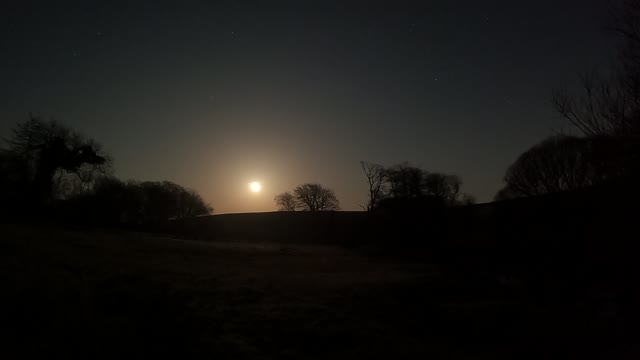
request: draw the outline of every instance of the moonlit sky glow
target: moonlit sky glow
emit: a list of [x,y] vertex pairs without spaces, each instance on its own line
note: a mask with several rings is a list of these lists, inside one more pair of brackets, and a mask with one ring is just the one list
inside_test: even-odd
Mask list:
[[[344,210],[359,210],[366,201],[366,184],[358,162],[362,159],[386,165],[407,161],[429,170],[459,174],[465,182],[464,190],[487,202],[501,186],[502,174],[521,152],[563,126],[549,104],[554,86],[576,86],[577,72],[609,62],[612,52],[604,28],[607,1],[589,0],[491,1],[238,1],[45,1],[15,1],[1,10],[0,105],[0,136],[6,137],[15,122],[26,120],[29,113],[56,118],[99,140],[115,160],[116,175],[123,179],[170,180],[198,191],[217,213],[275,211],[273,196],[305,182],[316,182],[335,190]],[[260,196],[247,190],[247,184],[259,178],[263,186]]]

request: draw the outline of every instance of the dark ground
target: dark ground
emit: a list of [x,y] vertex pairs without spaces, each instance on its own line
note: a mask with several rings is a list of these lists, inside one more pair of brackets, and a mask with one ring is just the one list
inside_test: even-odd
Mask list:
[[2,337],[2,359],[67,357],[104,358],[208,357],[225,359],[394,358],[475,359],[569,358],[636,359],[640,351],[633,327],[614,295],[603,293],[575,296],[532,293],[538,291],[519,279],[469,266],[462,270],[415,260],[367,255],[361,251],[332,246],[261,243],[236,243],[184,241],[138,233],[71,229],[51,226],[0,225],[0,262]]

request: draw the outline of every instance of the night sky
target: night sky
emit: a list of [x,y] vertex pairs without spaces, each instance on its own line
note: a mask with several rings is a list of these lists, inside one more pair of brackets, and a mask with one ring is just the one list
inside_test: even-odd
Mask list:
[[[290,2],[266,1],[80,2],[47,1],[40,4],[16,1],[0,8],[0,135],[6,137],[14,123],[26,120],[29,113],[61,121],[100,141],[115,160],[116,175],[123,179],[170,180],[198,191],[219,213],[275,210],[273,196],[304,182],[317,182],[335,190],[344,210],[358,210],[366,201],[366,183],[358,162],[366,160],[386,165],[407,161],[428,170],[459,174],[465,182],[464,190],[488,202],[500,187],[505,169],[526,149],[564,126],[549,104],[552,91],[557,86],[575,86],[578,72],[609,63],[612,57],[612,45],[603,29],[607,20],[607,0],[483,1],[295,1]],[[264,188],[260,194],[249,193],[247,183],[260,180]]]

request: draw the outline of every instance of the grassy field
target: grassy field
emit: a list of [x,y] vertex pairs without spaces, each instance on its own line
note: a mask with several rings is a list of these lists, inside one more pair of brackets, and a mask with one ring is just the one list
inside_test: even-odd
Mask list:
[[33,227],[0,225],[0,262],[2,289],[1,310],[5,358],[67,356],[93,358],[154,358],[159,357],[200,358],[204,356],[226,359],[415,358],[460,359],[601,357],[620,358],[634,349],[614,339],[606,319],[598,323],[560,305],[551,307],[536,303],[520,284],[502,279],[482,278],[473,273],[452,275],[432,265],[392,258],[369,256],[344,248],[324,246],[184,241],[136,233],[72,230],[53,227]]

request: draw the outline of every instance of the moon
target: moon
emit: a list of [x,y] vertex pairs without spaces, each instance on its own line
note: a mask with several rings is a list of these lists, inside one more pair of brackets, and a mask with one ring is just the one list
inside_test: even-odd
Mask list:
[[249,182],[249,187],[250,191],[254,193],[258,193],[261,192],[262,188],[262,186],[260,182],[255,181],[250,183]]

